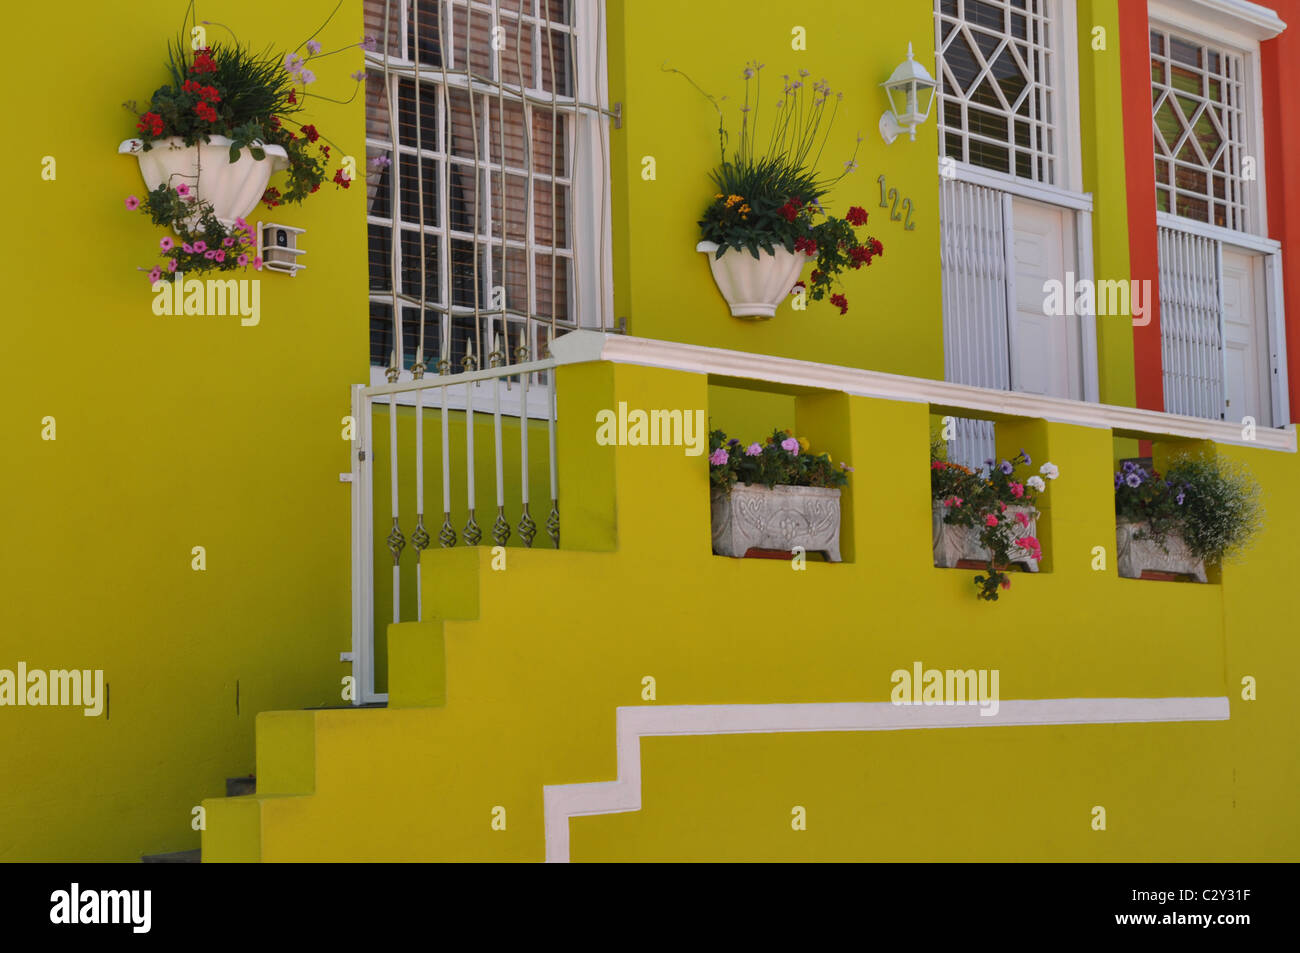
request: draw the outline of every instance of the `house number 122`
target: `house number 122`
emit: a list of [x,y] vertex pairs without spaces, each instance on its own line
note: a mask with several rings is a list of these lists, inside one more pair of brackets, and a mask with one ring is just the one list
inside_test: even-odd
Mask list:
[[916,223],[912,221],[913,204],[911,198],[903,198],[900,203],[904,214],[899,214],[900,202],[900,195],[897,188],[887,188],[885,175],[880,175],[878,179],[881,195],[880,207],[890,209],[890,221],[897,221],[904,220],[904,229],[909,231],[915,229]]

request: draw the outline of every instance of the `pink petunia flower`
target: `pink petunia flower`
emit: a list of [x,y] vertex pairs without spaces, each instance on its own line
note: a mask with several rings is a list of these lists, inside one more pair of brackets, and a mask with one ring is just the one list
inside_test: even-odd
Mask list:
[[746,449],[744,453],[748,456],[759,456],[762,452],[762,447],[758,442],[751,443]]
[[171,250],[174,246],[175,242],[170,236],[165,236],[160,241],[160,247],[162,251],[166,252]]
[[226,255],[225,250],[218,250],[213,253],[214,260],[220,263],[224,262]]
[[210,250],[203,253],[205,258],[206,259],[211,260],[215,258],[216,252]]
[[140,206],[140,201],[135,195],[129,195],[125,200],[125,205],[128,210],[135,210]]
[[190,254],[194,253],[195,249],[191,244],[187,243],[183,243],[182,248],[185,253]]
[[160,266],[154,266],[148,274],[151,284],[158,282],[161,278],[162,272]]
[[255,269],[260,271],[263,266],[263,261],[260,255],[259,255],[254,258],[253,262]]
[[986,516],[985,521],[986,525],[990,527],[998,526],[998,519],[994,514],[990,514]]
[[183,197],[190,195],[190,188],[187,183],[182,182],[175,187],[178,194]]
[[223,248],[229,248],[233,246],[235,242],[233,238],[228,237],[223,239],[221,244]]
[[177,268],[177,261],[174,259],[169,259],[167,266],[167,272],[175,272]]
[[247,254],[240,254],[236,260],[238,266],[242,267],[247,266],[249,260]]
[[200,240],[193,243],[193,250],[200,253],[205,252],[207,249],[206,241]]

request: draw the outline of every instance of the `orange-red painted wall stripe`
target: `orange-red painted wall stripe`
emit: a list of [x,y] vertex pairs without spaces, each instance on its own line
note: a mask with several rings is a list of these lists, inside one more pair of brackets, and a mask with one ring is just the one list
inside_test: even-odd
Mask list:
[[1130,254],[1131,279],[1151,281],[1150,324],[1133,329],[1137,407],[1164,411],[1160,324],[1155,180],[1149,47],[1148,9],[1146,0],[1123,0],[1119,5],[1120,42]]
[[1270,5],[1289,26],[1276,38],[1261,44],[1261,75],[1265,137],[1264,171],[1270,236],[1282,243],[1285,320],[1288,353],[1290,420],[1295,422],[1300,413],[1300,253],[1300,115],[1295,100],[1300,87],[1300,0],[1275,0]]

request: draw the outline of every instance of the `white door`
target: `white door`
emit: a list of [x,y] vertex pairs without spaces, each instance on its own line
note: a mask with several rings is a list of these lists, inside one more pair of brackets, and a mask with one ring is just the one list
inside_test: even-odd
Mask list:
[[1262,257],[1237,251],[1225,245],[1222,249],[1223,340],[1225,371],[1226,419],[1234,422],[1251,415],[1261,427],[1272,423],[1269,388],[1268,341],[1265,307],[1264,269]]
[[1010,314],[1011,384],[1014,391],[1081,400],[1083,395],[1079,350],[1080,332],[1077,315],[1048,315],[1044,306],[1048,281],[1062,282],[1068,298],[1074,298],[1072,284],[1078,272],[1073,212],[1016,197],[1012,202],[1014,274],[1013,307]]

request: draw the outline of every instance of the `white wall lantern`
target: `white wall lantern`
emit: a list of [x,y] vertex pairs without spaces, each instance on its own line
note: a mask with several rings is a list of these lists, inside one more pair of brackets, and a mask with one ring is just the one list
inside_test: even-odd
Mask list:
[[880,117],[879,130],[886,144],[891,144],[906,130],[913,142],[916,138],[916,127],[927,120],[931,111],[936,91],[936,82],[923,65],[915,61],[912,45],[909,41],[907,60],[899,66],[882,86],[886,92],[891,108]]
[[256,226],[259,237],[259,251],[265,269],[287,273],[291,276],[306,266],[298,261],[298,257],[305,254],[305,250],[298,247],[298,236],[304,233],[304,229],[276,223],[264,223],[259,221]]

